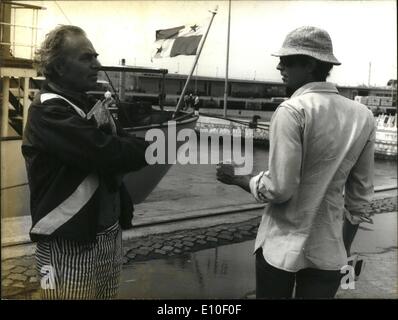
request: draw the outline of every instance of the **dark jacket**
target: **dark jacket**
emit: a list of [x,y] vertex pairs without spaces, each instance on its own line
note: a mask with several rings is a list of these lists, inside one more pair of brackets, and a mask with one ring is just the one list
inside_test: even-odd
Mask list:
[[144,140],[127,136],[119,126],[117,136],[98,128],[94,118],[88,120],[80,115],[67,101],[57,98],[52,98],[42,102],[42,95],[46,93],[55,93],[65,98],[87,113],[96,101],[90,99],[87,95],[72,94],[58,89],[46,83],[40,93],[36,96],[29,109],[27,124],[24,133],[22,152],[25,158],[31,197],[32,228],[30,234],[32,241],[55,237],[62,237],[79,241],[94,241],[98,230],[99,196],[99,183],[105,183],[108,190],[114,191],[120,187],[121,205],[120,221],[123,228],[131,227],[133,206],[126,190],[118,183],[120,175],[127,172],[138,170],[146,165],[145,156],[145,151],[147,144]]

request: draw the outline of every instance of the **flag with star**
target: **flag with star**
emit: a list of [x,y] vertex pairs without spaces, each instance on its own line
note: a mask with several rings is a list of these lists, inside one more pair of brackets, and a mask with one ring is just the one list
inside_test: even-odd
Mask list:
[[153,53],[151,58],[155,58],[174,57],[180,55],[196,55],[198,47],[202,38],[203,34],[203,28],[196,24],[186,25],[167,29],[157,30],[156,33],[156,39]]

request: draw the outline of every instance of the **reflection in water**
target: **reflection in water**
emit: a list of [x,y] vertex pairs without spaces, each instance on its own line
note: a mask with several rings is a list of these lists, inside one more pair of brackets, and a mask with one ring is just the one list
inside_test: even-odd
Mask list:
[[[215,256],[214,261],[214,274],[217,274],[217,270],[218,254],[218,247],[216,247],[214,251]],[[210,263],[211,263],[210,259],[209,262]]]
[[364,224],[362,225],[352,245],[352,252],[357,252],[366,254],[369,253],[381,253],[390,251],[397,248],[398,244],[397,236],[398,236],[397,232],[398,228],[397,213],[386,213],[373,216],[374,225]]
[[192,259],[194,263],[195,270],[194,271],[197,276],[197,281],[200,288],[202,291],[204,288],[204,277],[199,266],[198,261],[195,254],[192,254]]
[[248,292],[253,292],[255,285],[254,271],[253,242],[253,240],[204,250],[187,255],[167,259],[136,263],[124,269],[120,291],[120,298],[139,298],[182,299],[242,298],[246,296]]
[[[253,250],[254,240],[212,248],[172,258],[142,262],[138,262],[124,268],[122,275],[122,283],[119,297],[126,299],[138,298],[167,299],[230,299],[243,298],[254,294],[255,288],[255,274]],[[353,251],[360,253],[365,257],[370,254],[378,254],[397,251],[397,213],[386,213],[374,216],[374,224],[371,231],[360,228],[352,247]],[[391,261],[391,268],[396,268],[396,262]]]

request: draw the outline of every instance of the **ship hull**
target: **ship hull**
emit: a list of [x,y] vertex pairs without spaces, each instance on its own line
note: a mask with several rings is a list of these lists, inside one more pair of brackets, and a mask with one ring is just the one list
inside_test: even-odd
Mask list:
[[[124,179],[124,183],[134,204],[138,204],[143,202],[156,187],[172,166],[172,163],[157,164],[159,163],[144,167],[138,171],[131,172],[125,175]],[[169,130],[176,130],[170,135],[173,136],[183,129],[192,129],[193,133],[198,117],[196,116],[187,114],[178,118],[182,119],[171,122],[169,121],[159,124],[153,124],[139,127],[125,128],[126,131],[132,136],[144,138],[148,130],[155,129],[161,130],[165,138],[165,146],[164,150],[168,150],[168,145]],[[176,141],[176,150],[178,150],[179,146],[185,142]]]

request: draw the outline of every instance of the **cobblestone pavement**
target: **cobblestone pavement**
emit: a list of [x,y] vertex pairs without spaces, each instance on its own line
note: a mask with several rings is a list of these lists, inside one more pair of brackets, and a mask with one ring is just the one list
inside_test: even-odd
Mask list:
[[[255,238],[260,218],[260,217],[243,222],[231,224],[226,224],[192,230],[185,230],[168,233],[151,235],[124,242],[124,264],[127,265],[135,262],[177,256],[189,252],[193,252],[222,245],[246,241]],[[7,259],[2,261],[1,269],[2,285],[2,298],[19,299],[38,299],[39,297],[37,290],[39,286],[37,275],[35,268],[35,261],[34,256],[23,256],[25,257]],[[367,209],[367,211],[377,214],[397,211],[397,197],[387,197],[389,198],[375,199]]]

